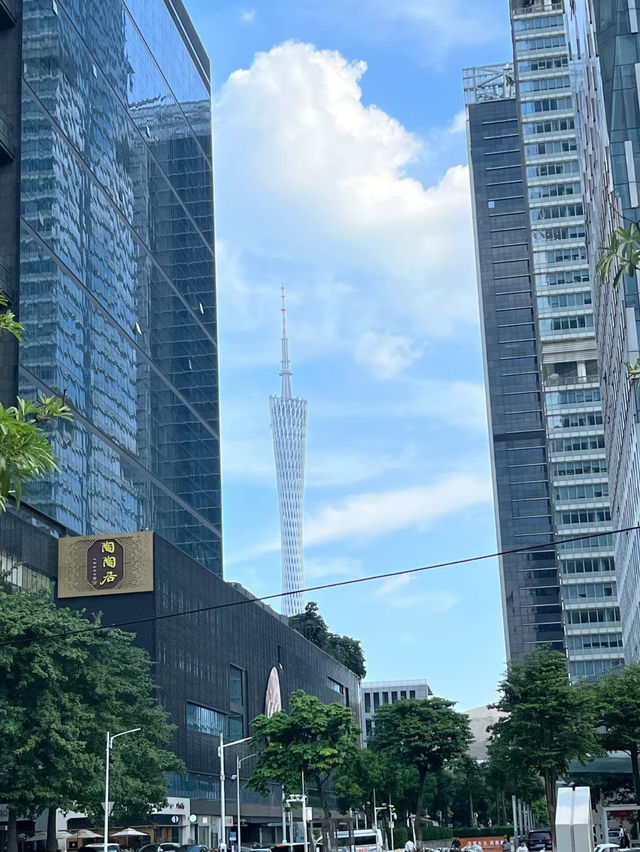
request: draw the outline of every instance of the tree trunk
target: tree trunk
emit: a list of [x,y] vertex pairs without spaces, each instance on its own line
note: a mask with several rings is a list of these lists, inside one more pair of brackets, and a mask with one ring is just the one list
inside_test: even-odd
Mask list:
[[58,847],[57,843],[56,822],[57,808],[49,808],[47,816],[47,827],[46,832],[47,836],[46,841],[46,848],[47,852],[57,852]]
[[[638,745],[634,743],[630,751],[631,761],[635,803],[640,805],[640,771],[638,751]],[[636,835],[640,836],[640,822],[637,810],[634,814],[634,820],[636,831]]]
[[17,815],[15,809],[9,809],[8,814],[7,839],[7,852],[18,852],[17,835]]
[[419,773],[418,794],[416,802],[416,809],[415,816],[420,838],[422,837],[421,824],[423,808],[423,803],[424,787],[426,776],[426,769],[420,768]]
[[557,803],[556,798],[557,793],[556,786],[557,777],[555,772],[551,770],[547,770],[544,774],[544,781],[545,793],[550,822],[550,826],[552,837],[553,847],[556,848],[556,828],[555,824],[556,810]]
[[327,796],[326,792],[324,788],[324,782],[320,782],[316,777],[316,784],[321,804],[322,809],[324,814],[324,818],[327,820],[331,819],[331,812],[330,808],[328,804]]
[[638,751],[638,746],[634,745],[630,750],[632,770],[635,803],[640,805],[640,771]]

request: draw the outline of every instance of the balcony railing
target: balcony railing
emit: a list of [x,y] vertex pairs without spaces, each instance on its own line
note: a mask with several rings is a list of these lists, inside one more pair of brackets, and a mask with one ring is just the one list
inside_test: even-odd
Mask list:
[[552,374],[549,376],[544,378],[543,381],[544,386],[549,387],[553,387],[568,386],[576,384],[590,384],[597,385],[599,384],[599,380],[598,376],[563,376],[556,374]]
[[512,0],[512,13],[514,17],[518,17],[529,14],[554,13],[563,11],[563,0]]

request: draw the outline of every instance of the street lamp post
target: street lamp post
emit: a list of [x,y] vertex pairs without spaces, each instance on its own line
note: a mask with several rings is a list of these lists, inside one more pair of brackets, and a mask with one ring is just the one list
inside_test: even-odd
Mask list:
[[106,737],[106,751],[105,774],[105,789],[104,812],[104,833],[103,852],[108,852],[109,809],[109,794],[110,772],[110,753],[115,739],[125,735],[140,731],[142,728],[135,728],[112,735],[107,730]]
[[240,768],[243,762],[258,755],[254,753],[241,758],[237,754],[236,759],[236,793],[237,815],[237,838],[238,852],[242,852],[241,847],[241,836],[240,813]]
[[[247,737],[225,744],[222,730],[220,733],[220,743],[218,747],[218,756],[220,760],[220,787],[221,809],[221,841],[219,845],[220,852],[227,852],[226,835],[226,812],[225,789],[225,772],[224,749],[246,742],[252,738]],[[109,852],[105,848],[104,852]]]

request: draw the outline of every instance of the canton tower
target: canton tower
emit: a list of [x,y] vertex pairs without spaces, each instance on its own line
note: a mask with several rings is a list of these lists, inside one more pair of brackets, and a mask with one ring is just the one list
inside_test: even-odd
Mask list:
[[271,426],[273,435],[280,517],[282,564],[282,591],[289,594],[283,598],[282,611],[284,615],[291,616],[304,611],[304,594],[300,591],[304,586],[303,549],[303,511],[304,473],[308,404],[306,400],[292,397],[291,384],[292,372],[289,359],[284,285],[282,291],[282,367],[280,373],[282,383],[280,396],[272,395],[270,399]]

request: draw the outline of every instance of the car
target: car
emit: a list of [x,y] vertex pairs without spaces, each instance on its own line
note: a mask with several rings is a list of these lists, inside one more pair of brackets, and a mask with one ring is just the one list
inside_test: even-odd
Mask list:
[[[89,850],[89,852],[104,852],[104,843],[97,842],[93,842],[82,846],[80,852],[83,850]],[[107,852],[120,852],[120,845],[117,843],[109,842],[107,846]]]
[[174,852],[180,848],[180,844],[172,842],[162,842],[157,844],[153,843],[142,846],[137,852]]
[[541,852],[541,850],[553,850],[552,834],[550,829],[536,829],[528,832],[527,845],[530,852]]
[[614,852],[612,851],[620,848],[619,844],[610,842],[608,843],[603,843],[596,845],[594,852]]

